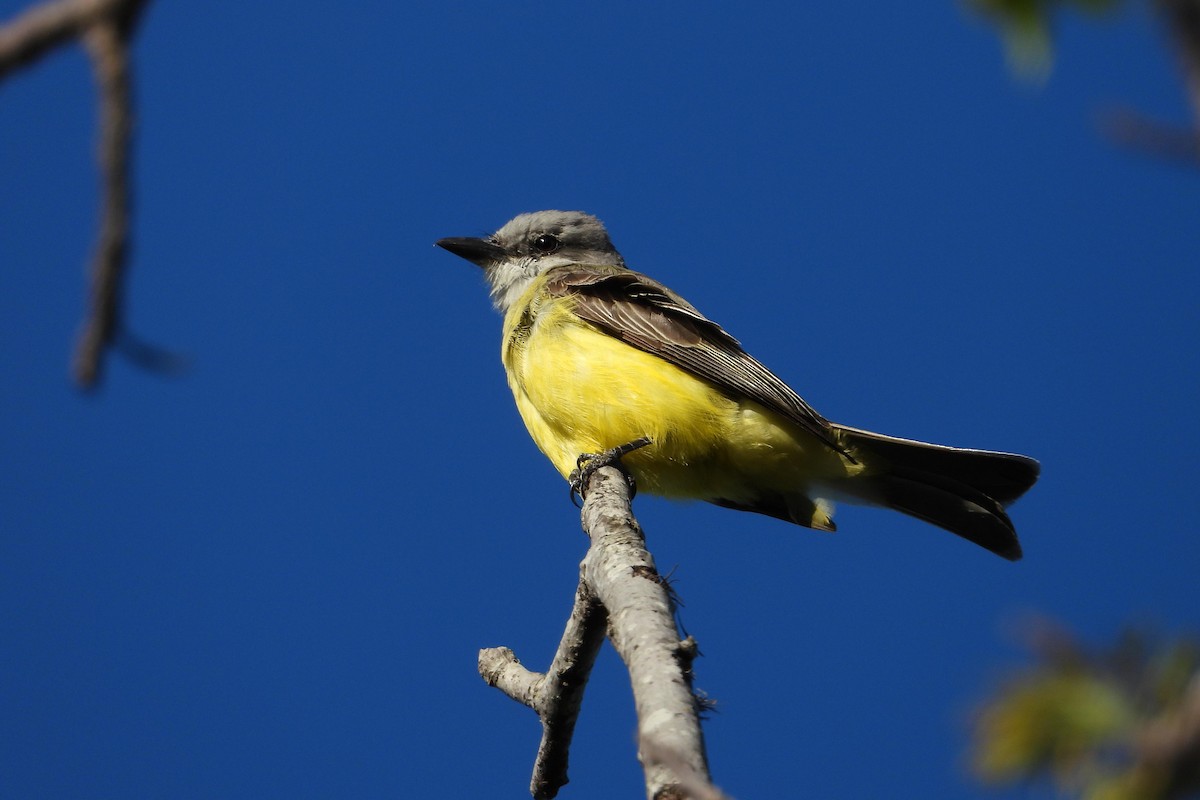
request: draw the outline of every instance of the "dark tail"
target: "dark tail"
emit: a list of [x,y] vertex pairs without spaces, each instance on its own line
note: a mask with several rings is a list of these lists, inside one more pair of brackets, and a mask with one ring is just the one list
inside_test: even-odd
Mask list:
[[871,478],[872,495],[864,498],[942,527],[1012,561],[1021,559],[1021,547],[1012,523],[1004,509],[1037,482],[1040,468],[1036,460],[1020,455],[980,450],[955,448],[896,438],[834,424],[834,429],[850,448],[865,451],[889,464],[890,468]]

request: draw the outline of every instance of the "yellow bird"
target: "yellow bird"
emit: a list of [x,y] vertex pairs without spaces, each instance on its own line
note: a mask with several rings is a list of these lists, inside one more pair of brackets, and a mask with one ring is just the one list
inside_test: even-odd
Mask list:
[[437,245],[482,267],[495,305],[504,315],[501,358],[520,413],[535,443],[569,481],[582,455],[616,450],[639,490],[674,498],[700,499],[734,509],[757,512],[811,528],[833,531],[833,501],[883,506],[934,523],[1012,561],[1021,558],[1021,548],[1005,508],[1031,487],[1039,475],[1039,462],[1021,455],[942,446],[882,435],[828,422],[777,376],[744,351],[737,340],[664,285],[626,267],[599,218],[580,212],[544,211],[517,216],[488,238],[443,238]]

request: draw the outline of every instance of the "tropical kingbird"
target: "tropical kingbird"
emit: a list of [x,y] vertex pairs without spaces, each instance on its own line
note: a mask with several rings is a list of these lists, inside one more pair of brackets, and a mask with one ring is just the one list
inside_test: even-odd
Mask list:
[[495,305],[504,316],[501,358],[520,413],[535,443],[569,481],[582,455],[600,453],[648,438],[649,444],[623,454],[622,463],[641,490],[669,497],[702,499],[729,508],[757,512],[811,528],[833,531],[833,500],[891,508],[940,526],[1008,559],[1019,560],[1022,550],[1005,508],[1031,487],[1039,475],[1039,462],[1021,455],[942,446],[887,436],[832,423],[821,416],[777,376],[744,351],[739,342],[664,285],[626,267],[599,218],[580,212],[544,211],[519,215],[487,238],[442,238],[437,245],[482,267]]

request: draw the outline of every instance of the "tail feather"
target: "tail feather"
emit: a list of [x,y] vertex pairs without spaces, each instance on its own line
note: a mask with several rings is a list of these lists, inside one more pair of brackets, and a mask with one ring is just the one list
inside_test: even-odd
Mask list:
[[1033,459],[1015,454],[947,447],[891,437],[842,426],[834,426],[850,447],[868,452],[887,463],[886,470],[869,479],[871,495],[864,498],[921,519],[948,530],[1010,560],[1020,560],[1022,552],[1014,527],[1004,508],[1017,499],[1035,483],[1039,473],[1039,463]]
[[958,448],[893,437],[839,425],[834,425],[850,447],[861,447],[907,470],[950,477],[983,493],[1005,506],[1015,501],[1035,483],[1039,475],[1040,465],[1036,460],[1022,455],[992,451]]
[[935,485],[924,477],[912,478],[893,473],[874,480],[879,499],[889,507],[946,529],[1012,562],[1022,558],[1022,549],[1011,521],[1001,506],[990,498],[965,486]]

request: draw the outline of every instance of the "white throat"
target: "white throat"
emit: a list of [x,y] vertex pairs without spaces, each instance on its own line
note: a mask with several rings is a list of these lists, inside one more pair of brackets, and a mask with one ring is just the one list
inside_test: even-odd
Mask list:
[[537,268],[537,264],[526,260],[508,260],[487,266],[485,273],[491,288],[491,297],[494,305],[501,313],[505,313],[525,292],[540,272]]

